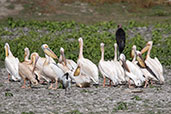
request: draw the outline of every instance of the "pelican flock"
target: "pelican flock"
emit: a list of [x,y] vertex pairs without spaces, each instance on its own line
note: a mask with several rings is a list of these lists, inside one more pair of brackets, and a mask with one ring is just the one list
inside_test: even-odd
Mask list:
[[[122,85],[126,85],[130,88],[135,87],[142,87],[146,88],[149,84],[157,83],[164,84],[163,68],[160,62],[156,56],[153,60],[150,56],[151,51],[153,42],[152,41],[148,41],[145,47],[140,51],[136,50],[136,45],[133,45],[131,52],[132,61],[127,60],[125,55],[122,52],[124,48],[125,44],[121,46],[120,44],[114,43],[114,60],[105,60],[104,53],[104,48],[105,44],[103,43],[100,44],[101,54],[101,59],[99,60],[98,67],[92,61],[87,58],[84,58],[83,53],[83,38],[80,37],[78,40],[79,46],[79,54],[78,58],[76,62],[70,59],[65,59],[64,48],[60,48],[60,58],[51,50],[47,44],[42,44],[41,47],[46,57],[40,57],[38,53],[34,52],[30,54],[30,50],[26,47],[24,50],[24,61],[22,62],[19,61],[18,58],[14,57],[11,51],[8,43],[5,43],[5,66],[8,73],[8,82],[10,79],[10,75],[13,81],[19,81],[23,78],[24,83],[21,88],[26,88],[26,80],[30,81],[30,87],[38,84],[42,84],[42,80],[47,83],[51,83],[48,89],[58,89],[58,83],[61,83],[64,89],[67,90],[72,87],[72,83],[75,83],[78,87],[82,88],[87,87],[91,87],[91,83],[92,84],[100,85],[100,80],[99,82],[100,76],[98,75],[102,75],[103,81],[103,87],[106,87],[106,81],[110,80],[109,81],[109,86],[113,85],[115,86]],[[147,54],[144,60],[142,56],[147,50]],[[119,48],[119,58],[117,55],[117,45]],[[53,83],[55,83],[55,87],[53,87]],[[123,40],[124,44],[126,42]]]

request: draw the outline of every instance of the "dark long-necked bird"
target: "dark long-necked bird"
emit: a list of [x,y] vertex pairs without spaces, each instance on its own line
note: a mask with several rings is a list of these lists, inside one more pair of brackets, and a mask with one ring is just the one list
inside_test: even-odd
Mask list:
[[126,35],[124,30],[122,29],[122,25],[120,24],[119,23],[118,28],[115,35],[116,37],[116,41],[119,48],[119,53],[121,54],[123,51],[125,47],[125,40],[126,36],[124,35]]

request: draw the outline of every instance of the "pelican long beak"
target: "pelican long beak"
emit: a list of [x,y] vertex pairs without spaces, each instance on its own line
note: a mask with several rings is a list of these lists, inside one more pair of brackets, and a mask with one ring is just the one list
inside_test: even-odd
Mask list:
[[34,66],[32,71],[33,73],[36,67],[37,62],[39,58],[39,56],[33,56],[33,64]]
[[6,57],[9,55],[8,51],[8,47],[6,45],[5,49],[5,53]]
[[126,61],[121,61],[123,62],[123,66],[126,71],[130,72],[130,71],[127,64],[126,65]]
[[74,73],[74,76],[79,76],[80,72],[80,67],[79,64]]
[[58,59],[57,55],[49,48],[46,48],[42,51],[44,51],[44,53],[51,57],[55,59]]
[[147,50],[148,52],[148,50],[150,46],[148,45],[147,45],[141,50],[141,54],[145,53]]
[[27,54],[26,50],[24,54],[24,60],[26,58]]
[[134,58],[135,54],[134,50],[132,48],[131,55],[130,53],[131,58]]
[[141,55],[138,55],[137,58],[137,60],[140,66],[144,68],[146,67],[145,62]]

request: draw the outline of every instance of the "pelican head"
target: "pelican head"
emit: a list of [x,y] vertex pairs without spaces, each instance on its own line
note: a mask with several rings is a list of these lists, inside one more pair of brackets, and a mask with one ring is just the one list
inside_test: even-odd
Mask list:
[[119,23],[118,28],[122,28],[122,25],[120,24]]
[[5,43],[4,49],[5,47],[5,52],[6,58],[9,54],[9,52],[10,48],[8,43]]
[[100,43],[101,51],[104,50],[104,43]]
[[117,43],[114,43],[114,47],[117,47]]
[[80,46],[83,45],[83,38],[81,36],[78,40]]
[[132,48],[131,54],[131,58],[134,58],[136,50],[136,45],[133,45]]
[[148,41],[146,45],[141,51],[142,55],[144,53],[148,50],[150,50],[148,49],[152,46],[153,42],[152,41]]
[[58,62],[60,62],[64,61],[64,62],[66,66],[66,61],[64,53],[64,50],[61,46],[60,51],[60,55],[61,53],[59,60],[58,58]]
[[64,53],[64,50],[61,46],[60,51],[61,54]]
[[119,58],[120,58],[121,61],[126,61],[126,59],[125,55],[121,53]]
[[59,59],[58,58],[54,52],[49,48],[47,44],[43,44],[41,47],[46,55],[47,55],[55,59]]
[[28,48],[27,47],[23,50],[25,51],[24,56],[25,59],[27,56],[27,60],[30,53]]
[[102,43],[101,42],[100,47],[104,47],[104,43]]

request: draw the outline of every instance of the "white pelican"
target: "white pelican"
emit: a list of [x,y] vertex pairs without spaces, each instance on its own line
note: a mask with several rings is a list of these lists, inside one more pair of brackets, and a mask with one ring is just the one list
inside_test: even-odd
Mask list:
[[114,60],[113,60],[110,62],[114,65],[111,66],[114,66],[115,70],[116,68],[117,74],[119,81],[120,84],[125,83],[126,80],[125,77],[124,69],[123,68],[117,59],[117,45],[115,42],[114,47],[115,50],[114,53],[115,57],[114,55]]
[[77,64],[72,60],[70,59],[66,59],[65,57],[64,50],[61,46],[60,51],[60,58],[59,59],[60,63],[58,63],[58,66],[66,72],[69,70],[72,70],[77,68]]
[[84,58],[83,55],[83,39],[81,38],[78,39],[79,43],[80,50],[79,54],[79,57],[77,61],[77,64],[80,64],[81,69],[81,73],[82,72],[87,75],[91,77],[90,78],[95,82],[93,83],[97,84],[99,83],[99,78],[98,69],[96,65],[88,59]]
[[55,53],[51,50],[50,49],[47,44],[43,44],[41,47],[43,50],[45,54],[46,59],[43,65],[43,70],[42,70],[46,77],[52,80],[53,81],[54,79],[56,84],[55,88],[53,88],[53,86],[52,82],[49,88],[49,89],[57,89],[58,85],[58,81],[61,81],[62,77],[64,74],[63,70],[58,67],[58,65],[50,62],[50,57],[57,59],[59,58],[54,54]]
[[38,84],[38,79],[34,73],[34,68],[35,70],[36,63],[38,59],[37,55],[36,57],[35,55],[33,58],[33,64],[28,64],[28,63],[24,61],[25,62],[19,63],[18,69],[19,67],[19,73],[22,78],[23,78],[24,82],[23,86],[20,88],[26,88],[25,83],[26,85],[26,80],[29,80],[30,82],[30,86],[31,88],[31,84],[36,85]]
[[5,50],[5,56],[6,54],[5,61],[5,66],[8,73],[8,82],[10,78],[11,75],[12,79],[12,80],[17,81],[21,80],[21,76],[20,78],[18,71],[18,66],[19,62],[18,58],[14,57],[11,51],[10,52],[10,47],[8,43],[5,43],[5,48],[4,46]]
[[72,77],[71,78],[76,82],[76,86],[81,87],[79,88],[90,87],[91,80],[90,77],[82,72],[81,73],[81,68],[79,64],[78,64],[77,68],[67,72],[71,75],[68,75]]
[[[44,61],[45,63],[45,58],[40,57],[38,53],[34,52],[32,53],[30,57],[32,59],[29,59],[29,57],[30,53],[29,48],[26,47],[24,50],[25,51],[24,58],[24,62],[27,64],[29,64],[27,65],[32,67],[31,64],[33,63],[34,59],[34,58],[38,57],[39,58],[36,64],[36,66],[34,72],[38,77],[38,80],[41,82],[39,83],[44,83],[41,81],[39,80],[42,80],[42,79],[47,81],[48,82],[49,82],[49,78],[48,80],[45,76],[44,77],[42,73],[43,65]],[[51,57],[52,63],[54,61]]]
[[133,63],[137,64],[140,68],[142,72],[145,77],[145,83],[144,88],[146,88],[148,84],[149,79],[150,81],[154,80],[152,81],[157,81],[157,78],[156,78],[154,73],[153,72],[146,64],[143,58],[142,57],[141,52],[140,51],[136,51],[137,59],[139,61],[134,60]]
[[154,73],[160,82],[160,84],[163,84],[165,79],[164,80],[163,72],[163,68],[157,57],[156,56],[153,60],[150,56],[150,53],[152,48],[153,42],[152,41],[148,41],[148,43],[146,45],[141,51],[142,54],[146,52],[148,50],[146,57],[145,62],[147,65]]
[[143,75],[138,73],[141,73],[139,72],[140,70],[141,69],[137,69],[137,68],[134,63],[133,63],[128,60],[127,61],[124,54],[120,54],[120,59],[122,63],[123,68],[125,69],[125,73],[127,77],[126,76],[126,80],[127,80],[129,84],[129,89],[131,87],[131,83],[133,83],[137,86],[142,86],[143,83],[141,81],[138,77],[137,75]]
[[138,51],[136,51],[136,45],[133,45],[131,53],[131,57],[132,55],[133,57],[132,63],[135,65],[136,69],[136,72],[133,73],[138,77],[142,84],[143,83],[145,82],[147,78],[145,78],[144,72],[142,70],[137,64],[136,57],[138,58],[141,56],[137,55],[138,53]]
[[111,80],[114,84],[115,86],[117,83],[117,79],[116,78],[117,72],[110,62],[106,61],[104,61],[104,43],[102,43],[100,44],[101,50],[101,57],[98,67],[99,65],[99,69],[101,73],[102,74],[104,79],[103,83],[103,87],[105,87],[105,82],[107,77],[110,81],[110,87],[111,85]]

